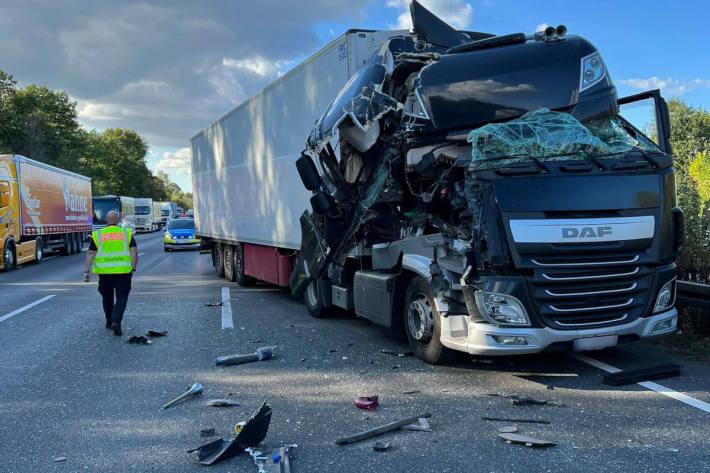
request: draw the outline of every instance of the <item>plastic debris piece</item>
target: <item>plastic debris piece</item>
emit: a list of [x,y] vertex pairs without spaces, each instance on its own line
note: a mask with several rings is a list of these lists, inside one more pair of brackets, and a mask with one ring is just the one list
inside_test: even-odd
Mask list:
[[142,344],[147,345],[152,344],[152,341],[148,340],[145,336],[130,336],[126,341],[126,343],[133,344]]
[[368,397],[358,397],[355,402],[355,406],[361,409],[374,410],[379,404],[379,400],[378,396],[370,396]]
[[216,359],[216,365],[224,366],[242,364],[257,361],[262,361],[274,357],[274,351],[277,346],[271,346],[267,347],[259,347],[254,354],[220,356]]
[[223,301],[216,303],[210,302],[203,304],[207,307],[213,307],[222,306],[224,303],[224,301]]
[[67,460],[67,457],[63,456],[59,456],[61,457],[55,457],[53,460],[53,462],[63,462]]
[[158,331],[148,330],[146,333],[147,336],[152,338],[159,337],[167,336],[168,332],[166,331]]
[[517,406],[542,405],[546,405],[550,404],[555,405],[551,400],[540,400],[532,398],[526,397],[510,396],[509,399],[511,404]]
[[503,433],[514,433],[518,431],[517,427],[513,426],[502,426],[498,428],[498,432]]
[[500,433],[497,435],[508,443],[515,443],[522,444],[528,447],[544,447],[553,446],[557,445],[557,443],[545,440],[538,439],[531,437],[521,435],[514,433]]
[[405,430],[422,431],[431,432],[432,430],[428,422],[425,418],[419,418],[416,422],[406,425],[402,428]]
[[346,445],[377,436],[391,431],[398,430],[407,425],[417,422],[419,418],[430,418],[432,414],[428,413],[424,414],[383,425],[379,427],[358,433],[335,440],[335,445]]
[[606,375],[602,378],[605,385],[618,386],[637,383],[638,382],[656,380],[680,375],[680,366],[673,364],[661,364],[638,369],[622,371]]
[[266,436],[269,426],[272,412],[270,407],[264,402],[247,421],[240,423],[242,425],[236,437],[228,440],[222,438],[188,451],[188,452],[197,454],[201,464],[206,465],[211,465],[243,453],[248,448],[256,445],[263,441]]
[[388,450],[391,446],[391,444],[386,442],[377,441],[372,447],[373,450],[377,452],[382,452]]
[[538,419],[511,418],[504,418],[494,417],[482,416],[481,418],[484,420],[493,421],[512,422],[527,423],[531,423],[550,424],[550,421],[546,420]]
[[290,453],[291,449],[296,448],[297,444],[293,444],[271,450],[268,454],[255,448],[247,448],[246,450],[252,457],[259,469],[259,473],[290,473]]
[[410,351],[406,352],[399,352],[389,349],[382,349],[380,353],[387,354],[399,357],[407,357],[412,356],[415,354],[414,353]]
[[166,409],[175,405],[193,396],[201,394],[203,392],[203,388],[201,384],[195,383],[184,393],[171,401],[165,404],[161,409]]
[[226,399],[211,399],[206,402],[206,405],[210,407],[226,407],[239,406],[241,405],[239,401],[237,401]]
[[215,429],[213,428],[210,428],[206,429],[200,430],[200,437],[207,437],[214,436],[215,434]]
[[406,395],[419,393],[422,391],[418,390],[412,390],[408,391],[405,391],[401,394],[405,394]]

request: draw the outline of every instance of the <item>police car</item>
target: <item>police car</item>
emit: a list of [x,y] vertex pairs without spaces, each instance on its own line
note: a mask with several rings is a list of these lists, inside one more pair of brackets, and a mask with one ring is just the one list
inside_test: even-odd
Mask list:
[[199,248],[200,244],[200,239],[195,237],[194,219],[190,218],[175,218],[168,221],[163,241],[164,245],[164,251],[170,251],[174,249],[182,249]]

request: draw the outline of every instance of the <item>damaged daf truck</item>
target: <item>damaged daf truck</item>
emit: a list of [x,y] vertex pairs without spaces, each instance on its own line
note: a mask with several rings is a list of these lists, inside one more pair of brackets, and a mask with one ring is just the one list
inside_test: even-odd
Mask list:
[[[405,335],[416,354],[429,363],[443,362],[459,352],[489,355],[525,354],[557,349],[592,350],[675,331],[675,260],[683,241],[683,214],[677,206],[667,106],[656,90],[619,100],[601,55],[588,40],[567,33],[563,26],[532,34],[495,35],[455,30],[414,1],[411,5],[413,29],[408,32],[389,32],[362,67],[355,71],[316,122],[295,165],[310,202],[300,217],[300,248],[296,251],[277,250],[287,263],[291,292],[302,296],[311,315],[319,318],[337,306]],[[647,136],[619,114],[620,106],[642,100],[652,101],[654,116]],[[244,265],[243,249],[237,256],[232,262]],[[299,193],[277,197],[293,201]]]

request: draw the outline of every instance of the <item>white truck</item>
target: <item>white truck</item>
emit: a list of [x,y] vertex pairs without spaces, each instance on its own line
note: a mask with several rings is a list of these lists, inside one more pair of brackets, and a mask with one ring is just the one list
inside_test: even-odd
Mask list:
[[158,202],[154,202],[151,198],[135,198],[135,226],[137,231],[152,232],[156,231],[159,229],[161,222],[160,205]]
[[159,205],[160,205],[161,225],[164,227],[170,219],[175,217],[177,214],[177,204],[173,202],[160,202]]

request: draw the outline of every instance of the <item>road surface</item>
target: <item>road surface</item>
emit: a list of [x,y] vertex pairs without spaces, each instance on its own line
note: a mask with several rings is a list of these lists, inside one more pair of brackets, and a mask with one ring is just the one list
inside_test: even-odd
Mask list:
[[[187,450],[218,437],[200,438],[199,430],[214,428],[219,436],[229,437],[236,423],[247,418],[266,398],[274,410],[266,446],[297,444],[291,467],[293,472],[529,472],[707,471],[710,460],[710,367],[705,363],[670,355],[646,341],[590,355],[584,362],[565,353],[523,358],[466,360],[449,366],[431,366],[411,357],[399,358],[379,352],[384,348],[407,352],[407,347],[366,321],[346,316],[316,321],[283,291],[267,286],[245,289],[214,276],[209,257],[195,252],[163,253],[160,233],[137,236],[141,257],[124,321],[124,337],[115,337],[105,328],[96,282],[82,283],[83,255],[50,258],[39,265],[31,264],[0,276],[0,345],[2,352],[0,395],[0,472],[195,472],[204,469]],[[602,384],[598,361],[619,368],[633,368],[659,362],[675,362],[683,366],[682,376],[657,382],[668,390],[665,395],[636,384],[617,388]],[[332,443],[336,438],[429,411],[432,432],[399,431],[380,437],[393,446],[382,454],[372,451],[373,439],[340,448]],[[216,356],[250,352],[265,345],[278,345],[277,359],[240,366],[215,367]],[[559,443],[545,450],[503,443],[497,436],[497,427],[516,424],[521,433]],[[247,454],[211,467],[214,472],[257,472],[257,468]],[[123,339],[148,330],[167,330],[169,335],[148,346],[124,344]],[[197,381],[204,386],[204,394],[167,410],[159,408]],[[488,394],[525,396],[554,401],[555,405],[512,406],[507,398]],[[374,412],[357,410],[352,404],[357,396],[380,395],[380,407]],[[481,416],[547,419],[550,425],[484,421]],[[241,402],[241,407],[217,408],[204,406],[211,398],[230,398]],[[230,308],[204,306],[222,300],[223,290]]]

